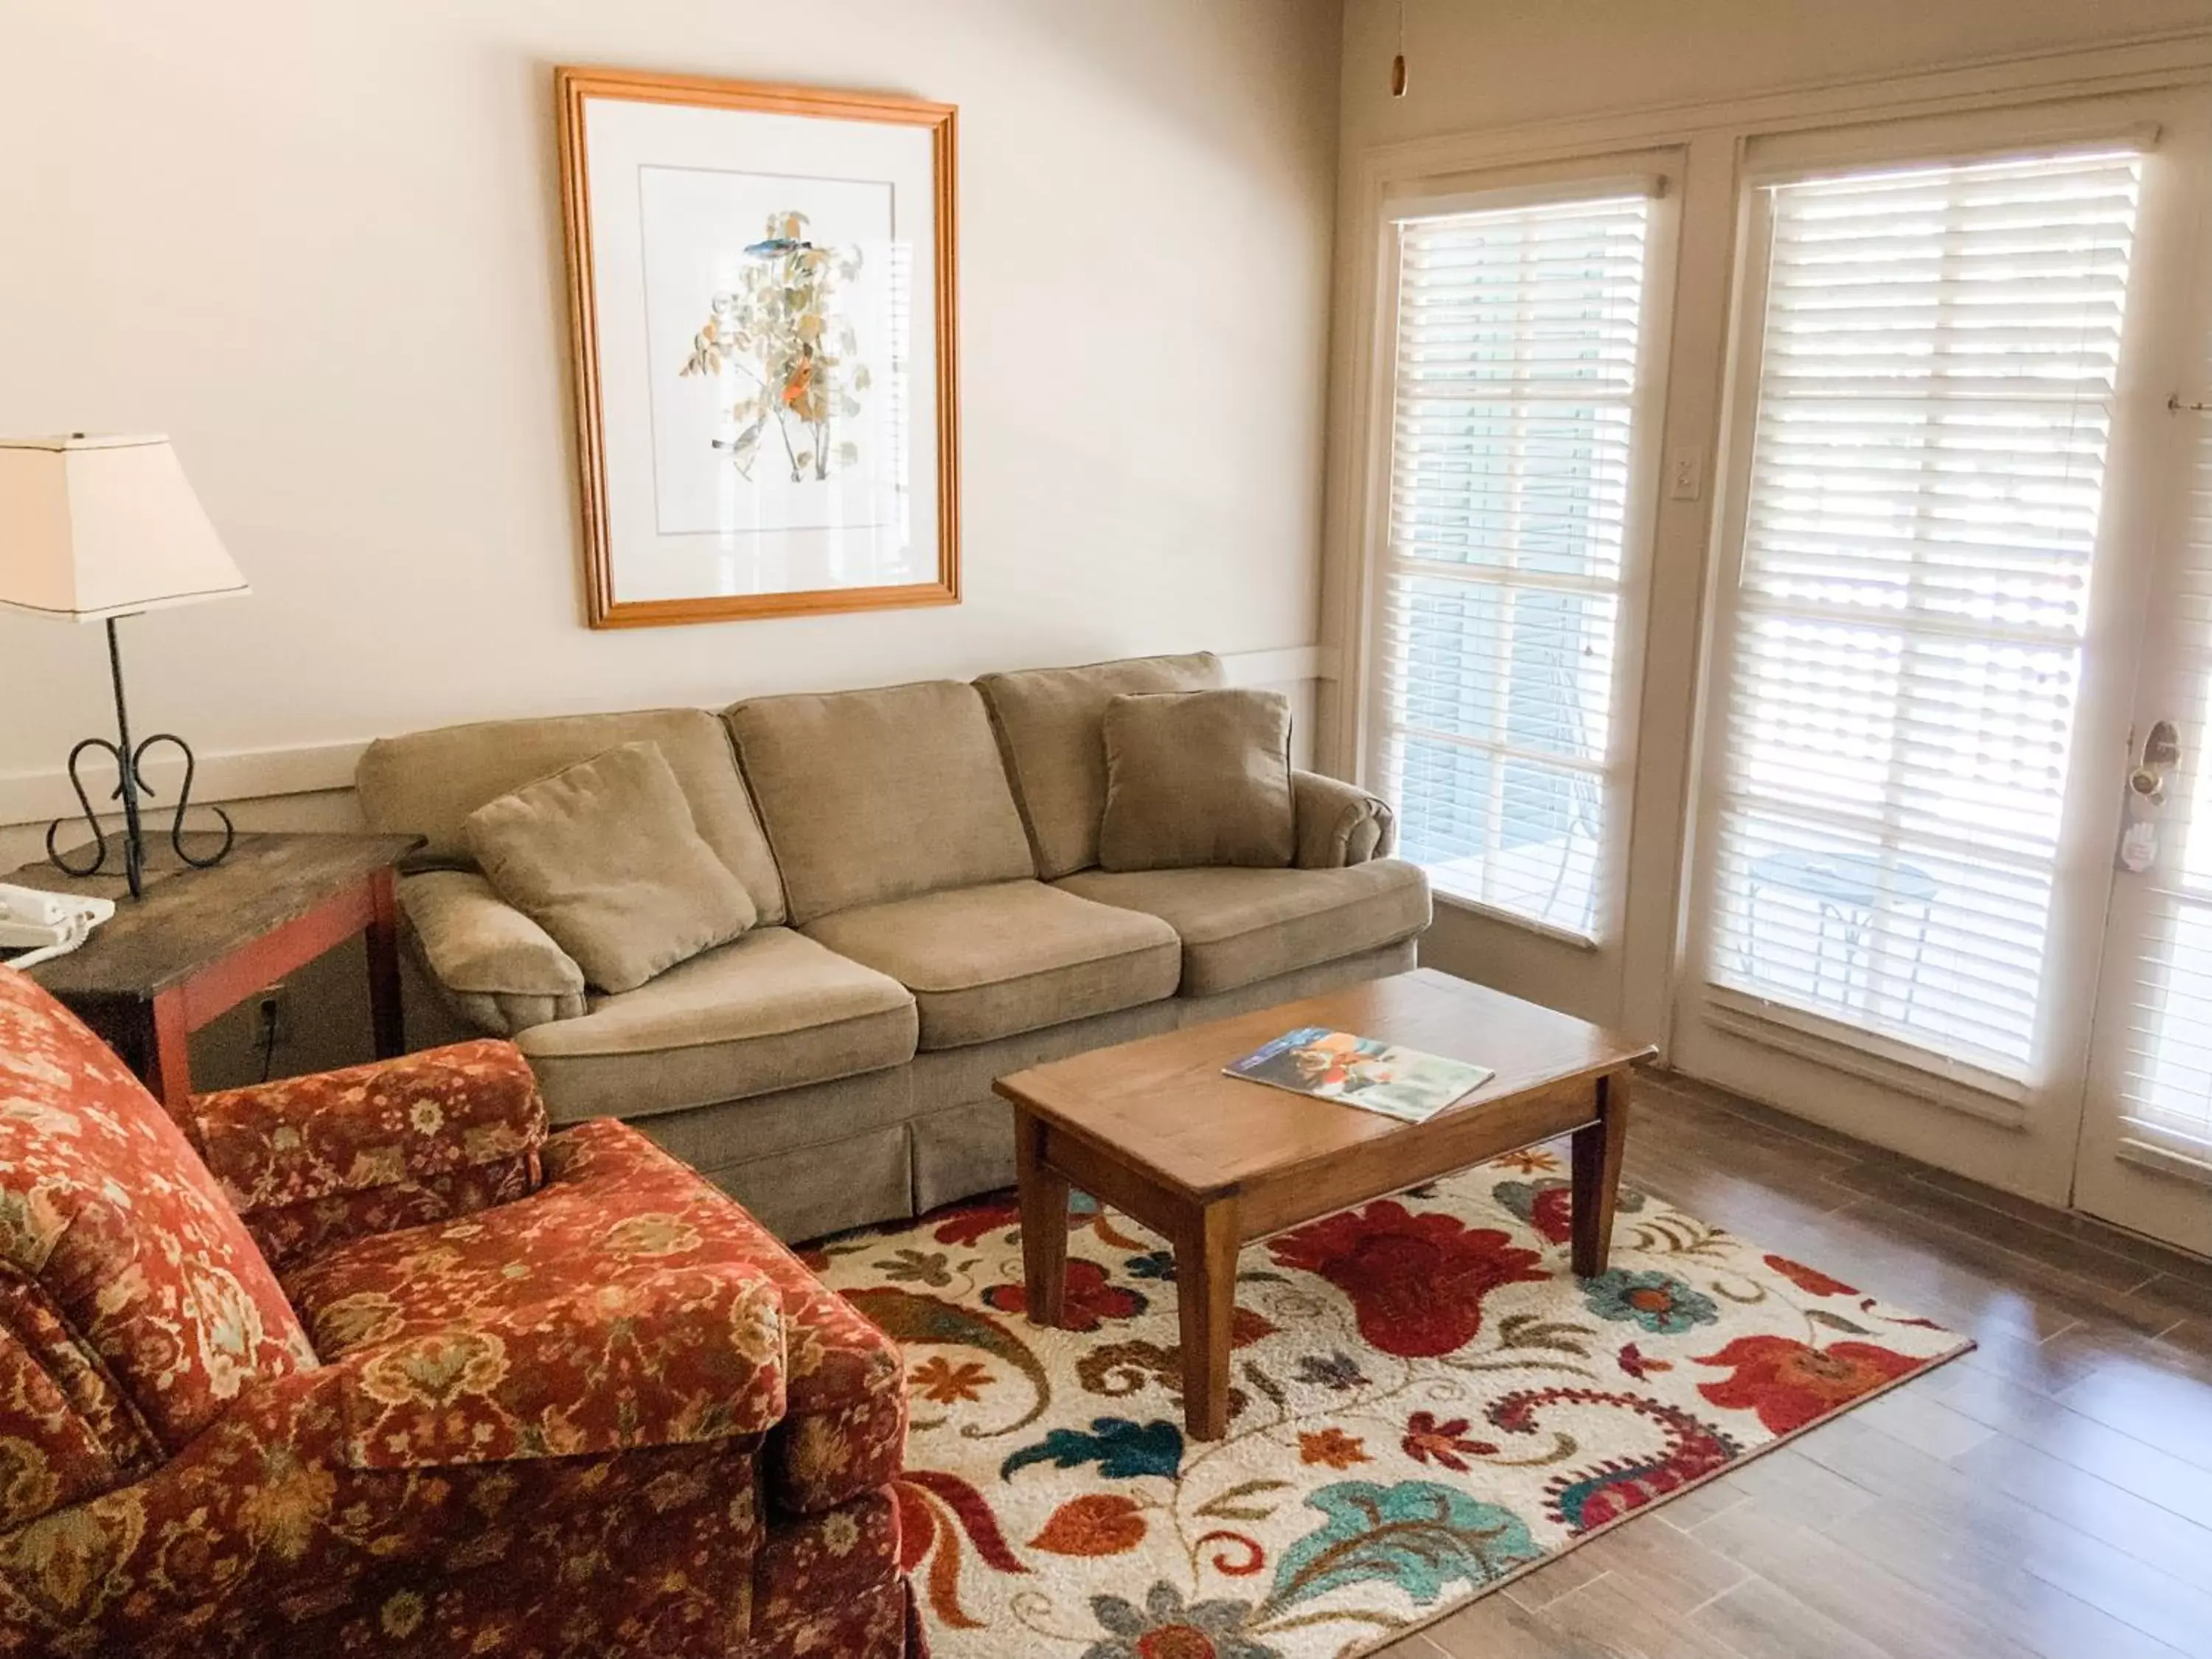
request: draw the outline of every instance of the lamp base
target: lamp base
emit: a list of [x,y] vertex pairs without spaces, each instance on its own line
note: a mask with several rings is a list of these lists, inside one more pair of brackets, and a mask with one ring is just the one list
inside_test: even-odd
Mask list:
[[221,840],[212,853],[203,856],[185,849],[183,824],[196,770],[196,759],[188,744],[173,733],[157,733],[133,744],[131,738],[116,618],[110,617],[106,630],[117,714],[117,738],[86,738],[71,747],[66,764],[70,779],[92,837],[89,860],[73,862],[58,849],[58,838],[64,820],[50,823],[45,842],[50,862],[76,878],[99,875],[108,868],[111,839],[101,825],[80,765],[94,750],[106,754],[117,764],[118,781],[108,799],[120,801],[124,823],[118,854],[131,896],[142,897],[147,854],[139,802],[157,793],[143,775],[146,752],[162,744],[173,744],[184,757],[185,769],[168,831],[169,844],[180,862],[195,868],[211,867],[228,854],[235,838],[234,826],[221,806],[205,807],[221,823]]

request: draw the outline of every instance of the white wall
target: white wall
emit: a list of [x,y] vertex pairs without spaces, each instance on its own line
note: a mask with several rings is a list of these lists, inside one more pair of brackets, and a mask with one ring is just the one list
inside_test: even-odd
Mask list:
[[[289,750],[483,715],[691,702],[1158,650],[1279,651],[1316,640],[1323,392],[1340,40],[1338,0],[393,0],[341,5],[283,0],[108,0],[77,6],[25,1],[0,14],[0,432],[167,430],[255,593],[125,624],[136,723],[185,732],[206,756],[277,750],[246,793],[285,787]],[[960,104],[964,602],[957,608],[601,633],[583,628],[550,77],[564,62],[909,92]],[[106,665],[97,632],[0,615],[0,795],[21,818],[61,808],[51,782],[70,741],[106,724]]]

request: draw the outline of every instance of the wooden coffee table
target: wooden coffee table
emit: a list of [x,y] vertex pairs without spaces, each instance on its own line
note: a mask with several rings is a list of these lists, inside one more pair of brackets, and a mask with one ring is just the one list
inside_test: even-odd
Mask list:
[[[1175,1249],[1187,1431],[1194,1439],[1218,1439],[1225,1430],[1237,1255],[1243,1243],[1562,1134],[1572,1134],[1572,1267],[1581,1276],[1604,1271],[1630,1104],[1631,1067],[1656,1051],[1553,1010],[1431,970],[1415,970],[1349,989],[1053,1062],[996,1080],[995,1090],[1014,1105],[1028,1316],[1043,1325],[1059,1325],[1064,1304],[1067,1198],[1072,1186],[1128,1213],[1168,1238]],[[1419,1126],[1224,1075],[1221,1068],[1288,1030],[1321,1025],[1480,1063],[1497,1074],[1461,1103]]]

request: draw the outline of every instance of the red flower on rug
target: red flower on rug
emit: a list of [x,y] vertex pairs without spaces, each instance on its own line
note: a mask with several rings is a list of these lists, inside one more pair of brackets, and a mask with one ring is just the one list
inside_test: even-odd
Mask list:
[[1361,1336],[1374,1346],[1394,1356],[1426,1358],[1455,1352],[1472,1339],[1480,1328],[1482,1298],[1503,1285],[1546,1281],[1540,1253],[1514,1244],[1503,1231],[1469,1228],[1459,1218],[1443,1212],[1411,1213],[1395,1200],[1385,1200],[1295,1230],[1270,1242],[1267,1247],[1278,1265],[1316,1273],[1352,1297]]
[[[1096,1332],[1105,1320],[1127,1320],[1144,1312],[1149,1304],[1143,1296],[1111,1283],[1103,1267],[1088,1259],[1073,1256],[1066,1261],[1062,1326],[1070,1331]],[[1027,1304],[1025,1286],[1017,1284],[1000,1284],[985,1290],[982,1299],[988,1306],[1006,1314],[1026,1314]]]
[[1921,1368],[1926,1363],[1865,1342],[1840,1342],[1821,1350],[1790,1338],[1765,1335],[1737,1338],[1715,1355],[1697,1358],[1698,1364],[1733,1368],[1734,1374],[1725,1380],[1699,1384],[1699,1393],[1712,1404],[1728,1408],[1755,1410],[1763,1426],[1778,1436],[1798,1430],[1865,1395]]
[[1778,1255],[1768,1254],[1763,1257],[1765,1265],[1808,1293],[1819,1296],[1857,1295],[1856,1288],[1820,1271]]
[[1457,1473],[1468,1473],[1470,1466],[1464,1458],[1492,1455],[1499,1449],[1495,1443],[1466,1437],[1471,1423],[1465,1418],[1439,1422],[1431,1412],[1420,1411],[1411,1414],[1401,1445],[1408,1456],[1421,1463],[1432,1462]]

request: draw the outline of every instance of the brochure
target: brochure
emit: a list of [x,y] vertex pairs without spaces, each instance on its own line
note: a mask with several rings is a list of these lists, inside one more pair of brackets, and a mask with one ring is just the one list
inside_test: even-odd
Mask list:
[[1493,1076],[1493,1069],[1319,1026],[1293,1030],[1224,1069],[1227,1074],[1318,1098],[1339,1102],[1410,1122],[1422,1122],[1458,1101]]

